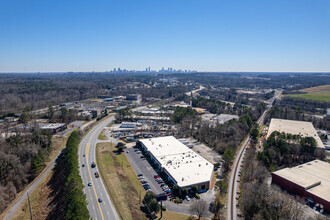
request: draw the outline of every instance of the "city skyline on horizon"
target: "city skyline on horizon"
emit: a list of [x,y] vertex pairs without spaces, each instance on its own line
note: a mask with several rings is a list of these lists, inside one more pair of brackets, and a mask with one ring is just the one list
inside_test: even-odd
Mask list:
[[149,0],[120,2],[116,1],[103,1],[91,3],[87,1],[58,1],[30,2],[17,0],[0,2],[0,26],[2,30],[0,37],[0,72],[104,72],[114,68],[133,69],[142,71],[148,66],[158,70],[167,65],[174,69],[193,70],[200,72],[330,72],[330,28],[329,1],[323,0],[314,1],[302,0],[267,2],[260,0],[249,2],[241,0],[230,2],[212,0],[204,1],[192,0],[157,2]]

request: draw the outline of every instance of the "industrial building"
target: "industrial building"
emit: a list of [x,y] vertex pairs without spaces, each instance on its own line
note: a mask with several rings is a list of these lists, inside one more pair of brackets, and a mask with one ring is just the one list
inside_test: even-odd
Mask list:
[[324,148],[324,146],[312,123],[310,122],[302,121],[290,120],[278,119],[272,118],[270,124],[268,131],[267,138],[275,131],[293,134],[294,135],[299,135],[302,137],[312,137],[316,140],[318,148]]
[[287,191],[306,198],[309,202],[315,205],[318,204],[322,206],[325,211],[330,212],[330,164],[326,162],[318,160],[312,161],[295,167],[282,169],[272,173],[272,184],[275,184]]
[[180,188],[185,187],[189,188],[194,185],[196,186],[198,190],[208,190],[210,186],[214,165],[190,149],[178,140],[172,136],[168,136],[166,137],[161,137],[148,139],[144,139],[138,140],[141,144],[143,150],[149,154],[151,158],[161,171],[163,171],[166,175],[168,180],[174,185],[178,185]]
[[68,126],[64,123],[39,123],[38,125],[40,129],[49,131],[50,132],[54,134],[56,134],[58,132],[64,131],[67,127]]

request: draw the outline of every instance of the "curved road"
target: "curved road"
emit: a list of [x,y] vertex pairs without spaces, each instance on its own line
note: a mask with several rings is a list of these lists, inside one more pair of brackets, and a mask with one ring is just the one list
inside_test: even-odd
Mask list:
[[[236,220],[237,218],[237,206],[236,208],[237,203],[236,199],[239,188],[238,189],[239,184],[237,184],[239,181],[239,175],[240,171],[244,158],[245,153],[248,145],[249,145],[250,141],[249,134],[245,139],[234,161],[234,165],[232,171],[229,183],[228,190],[227,213],[227,220]],[[273,101],[277,98],[280,93],[279,91],[275,91],[274,97],[269,100],[270,104],[268,105],[266,109],[261,116],[257,121],[257,123],[259,126],[263,123],[265,116],[267,112],[272,106]]]
[[[92,162],[96,162],[95,150],[98,137],[101,132],[110,122],[114,120],[113,116],[106,119],[95,126],[92,129],[82,140],[79,146],[79,161],[80,169],[79,169],[82,180],[85,186],[84,190],[88,204],[88,208],[90,215],[92,219],[105,220],[115,220],[120,219],[109,197],[105,187],[102,181],[101,177],[97,178],[93,175],[97,171],[97,167],[93,168],[91,166]],[[102,198],[102,202],[98,202],[98,198]],[[88,186],[89,182],[91,182],[92,186]],[[84,164],[84,167],[81,166]]]

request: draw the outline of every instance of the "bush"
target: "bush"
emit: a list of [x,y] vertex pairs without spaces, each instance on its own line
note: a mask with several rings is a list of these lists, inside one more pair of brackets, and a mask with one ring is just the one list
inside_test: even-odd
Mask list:
[[200,197],[198,193],[196,193],[195,196],[197,199],[200,199]]
[[166,207],[164,206],[162,206],[162,210],[165,211],[166,211]]
[[176,197],[174,201],[175,203],[179,204],[183,202],[183,200],[177,197]]

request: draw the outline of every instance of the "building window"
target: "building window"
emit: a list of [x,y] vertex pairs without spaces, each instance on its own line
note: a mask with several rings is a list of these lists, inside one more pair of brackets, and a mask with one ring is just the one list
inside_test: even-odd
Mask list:
[[202,185],[201,189],[204,190],[205,190],[206,186],[205,188],[205,185]]

